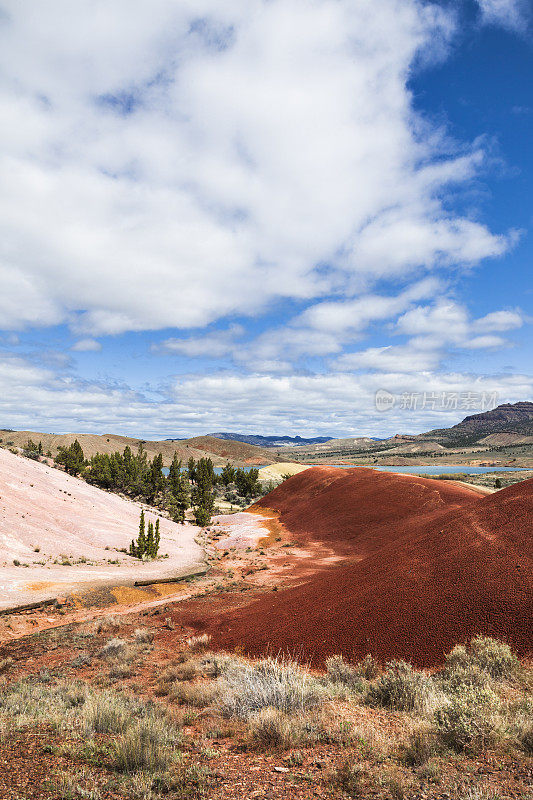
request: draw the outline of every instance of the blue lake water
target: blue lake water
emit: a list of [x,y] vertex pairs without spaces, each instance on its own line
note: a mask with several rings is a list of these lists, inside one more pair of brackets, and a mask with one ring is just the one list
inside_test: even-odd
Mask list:
[[[463,465],[426,465],[404,466],[383,466],[367,465],[377,470],[410,474],[415,474],[434,475],[460,473],[467,474],[482,474],[496,472],[504,472],[525,471],[525,468],[503,467],[487,467]],[[362,465],[328,464],[327,466],[343,468],[348,468]]]
[[[395,472],[407,474],[434,475],[460,473],[472,475],[496,472],[503,472],[526,471],[525,468],[503,467],[484,467],[464,465],[426,465],[404,466],[383,466],[367,465],[374,469],[382,471]],[[342,468],[352,468],[363,465],[331,464],[319,465]],[[255,465],[257,467],[249,466],[242,467],[243,470],[248,471],[254,468],[259,468],[267,465]],[[222,467],[214,467],[215,474],[220,475],[222,471]],[[169,469],[164,467],[163,473],[168,476]]]

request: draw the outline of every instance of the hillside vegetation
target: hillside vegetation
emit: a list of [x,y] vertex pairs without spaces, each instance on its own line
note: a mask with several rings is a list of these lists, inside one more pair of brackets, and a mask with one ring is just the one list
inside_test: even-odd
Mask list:
[[254,464],[260,465],[273,463],[279,460],[272,451],[240,442],[222,441],[213,437],[207,436],[181,440],[150,441],[113,434],[54,434],[31,431],[10,431],[0,429],[0,446],[23,448],[29,439],[42,444],[43,452],[49,452],[55,457],[60,447],[68,447],[78,440],[87,458],[99,454],[112,454],[118,451],[122,452],[127,447],[136,452],[141,443],[148,457],[152,459],[155,455],[162,454],[164,466],[170,466],[175,454],[185,462],[191,457],[197,460],[204,457],[210,457],[215,466],[222,466],[228,461],[237,465]]

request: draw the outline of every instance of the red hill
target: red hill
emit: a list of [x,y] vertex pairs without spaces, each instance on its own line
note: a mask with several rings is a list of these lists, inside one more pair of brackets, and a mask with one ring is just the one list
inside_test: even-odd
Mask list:
[[294,540],[326,541],[344,558],[335,566],[320,570],[306,583],[259,599],[245,609],[227,613],[210,627],[216,644],[228,648],[239,645],[252,654],[281,650],[295,653],[317,664],[336,652],[356,660],[370,652],[379,659],[404,658],[419,666],[437,665],[449,649],[479,632],[507,640],[523,655],[531,651],[533,607],[533,479],[486,497],[440,481],[368,470],[316,468],[293,477],[258,504],[275,509]]

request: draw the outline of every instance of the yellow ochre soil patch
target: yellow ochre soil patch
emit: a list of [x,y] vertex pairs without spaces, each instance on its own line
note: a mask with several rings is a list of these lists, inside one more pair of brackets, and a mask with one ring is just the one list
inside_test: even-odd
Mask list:
[[262,527],[266,528],[269,532],[268,536],[263,537],[258,540],[258,547],[267,547],[273,544],[281,538],[282,538],[288,533],[278,517],[277,512],[272,509],[252,505],[246,511],[262,517]]
[[38,581],[36,582],[26,583],[26,588],[31,591],[42,591],[50,589],[56,586],[61,588],[62,584],[56,582],[50,581]]

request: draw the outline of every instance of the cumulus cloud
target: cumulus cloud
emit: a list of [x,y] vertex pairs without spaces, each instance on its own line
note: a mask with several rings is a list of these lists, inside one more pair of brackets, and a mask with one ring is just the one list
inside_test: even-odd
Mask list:
[[432,298],[443,284],[433,277],[417,282],[396,294],[385,295],[363,294],[356,299],[328,301],[314,304],[283,327],[270,329],[249,344],[246,349],[235,353],[236,359],[261,371],[273,363],[281,364],[276,371],[287,371],[295,361],[304,356],[321,357],[340,353],[345,345],[355,341],[364,335],[368,327],[375,323],[382,323],[395,318],[417,301]]
[[389,346],[368,348],[362,351],[342,354],[332,365],[342,371],[369,370],[382,372],[409,373],[419,373],[434,370],[439,364],[442,354],[436,350],[422,350],[412,346]]
[[136,330],[201,327],[227,315],[259,313],[280,297],[300,301],[324,298],[337,291],[354,292],[359,284],[453,264],[471,264],[503,253],[510,241],[466,217],[451,213],[447,202],[456,185],[471,181],[484,158],[477,146],[449,154],[443,138],[415,113],[406,81],[416,59],[429,49],[443,53],[453,30],[453,17],[438,6],[425,6],[415,0],[281,0],[219,3],[211,0],[116,2],[42,0],[28,14],[22,3],[6,0],[0,31],[0,99],[3,190],[1,194],[0,325],[5,328],[67,323],[82,337]]
[[101,351],[102,347],[101,343],[94,339],[88,338],[78,340],[72,347],[71,350],[78,352],[96,352]]
[[[442,300],[431,306],[418,306],[408,311],[399,318],[396,326],[397,332],[415,337],[412,341],[422,348],[453,343],[464,348],[487,348],[505,345],[507,341],[501,337],[488,334],[519,328],[524,322],[521,312],[503,310],[492,312],[481,318],[472,321],[465,306],[450,300]],[[476,334],[487,334],[480,337]]]
[[385,388],[399,398],[404,393],[442,392],[498,394],[501,402],[515,402],[532,394],[533,378],[521,375],[493,377],[454,373],[403,374],[391,364],[386,372],[353,374],[339,372],[317,375],[241,375],[229,372],[176,378],[155,403],[153,393],[148,397],[125,386],[79,381],[59,375],[50,369],[39,368],[20,358],[0,356],[0,417],[5,427],[61,431],[99,432],[111,430],[128,435],[161,438],[171,435],[186,436],[213,430],[231,429],[231,424],[250,432],[272,431],[290,434],[296,429],[303,434],[313,432],[334,435],[383,435],[409,431],[415,432],[457,422],[458,411],[434,412],[429,408],[407,413],[398,406],[384,416],[376,413],[375,392]]
[[524,28],[525,24],[524,11],[525,3],[521,0],[477,0],[481,13],[482,21],[488,24],[500,25],[515,30],[520,30]]
[[520,328],[525,320],[520,311],[503,310],[490,313],[481,318],[472,320],[464,306],[451,300],[442,300],[430,306],[415,306],[398,317],[392,332],[409,337],[407,344],[368,348],[360,351],[344,353],[331,362],[331,367],[341,371],[366,370],[381,372],[416,373],[431,372],[440,367],[441,362],[453,352],[475,350],[492,350],[512,345],[510,341],[495,333]]
[[169,338],[157,345],[152,345],[152,351],[158,353],[177,354],[195,358],[199,357],[218,358],[230,355],[235,351],[237,339],[243,335],[245,329],[240,325],[232,325],[226,330],[217,331],[206,335],[180,339],[176,338]]

